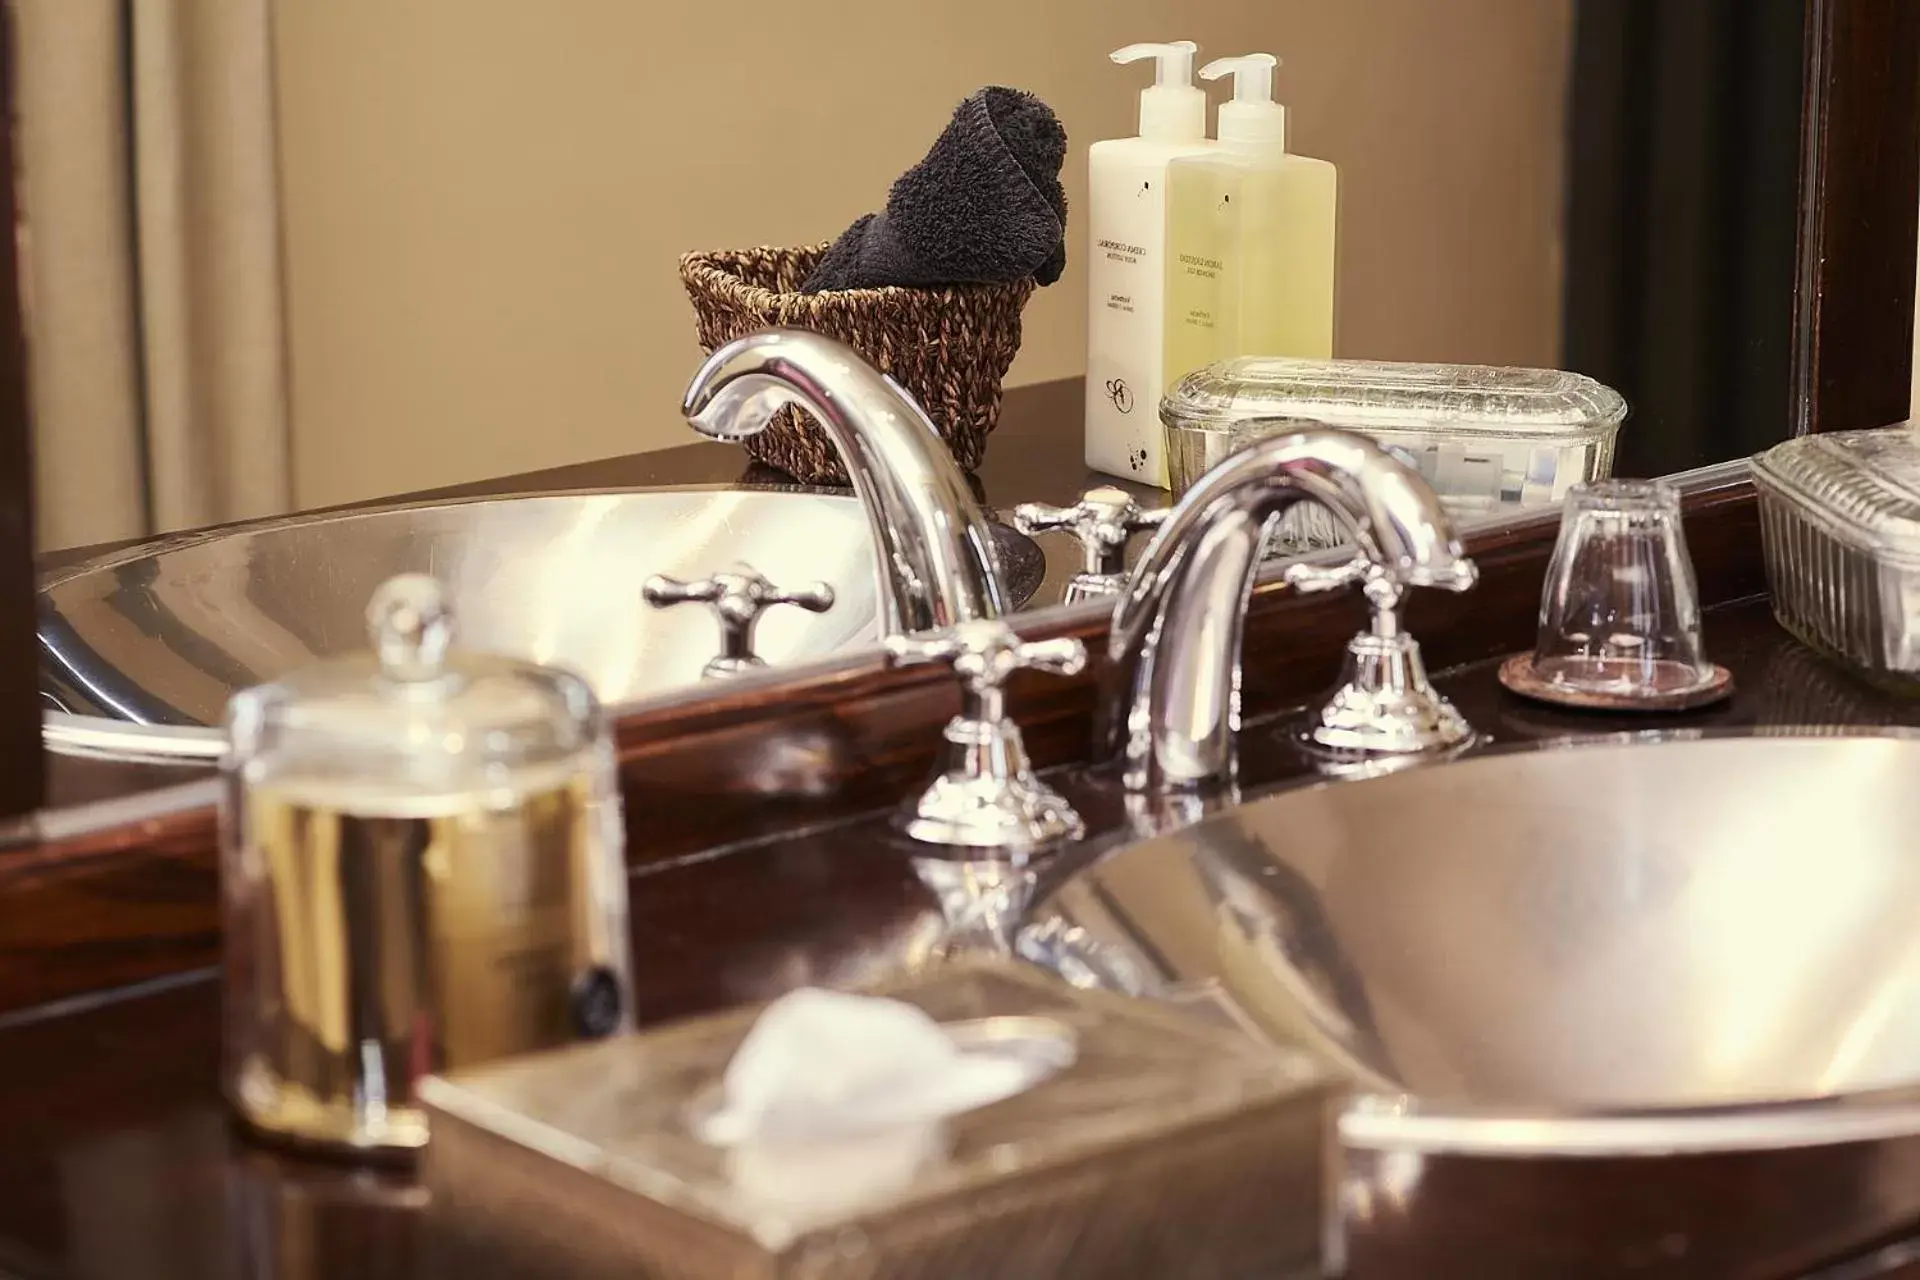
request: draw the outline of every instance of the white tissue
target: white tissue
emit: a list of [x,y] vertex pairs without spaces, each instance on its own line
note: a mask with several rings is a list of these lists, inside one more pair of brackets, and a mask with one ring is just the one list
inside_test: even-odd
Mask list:
[[765,1247],[776,1252],[785,1248],[794,1235],[822,1222],[832,1222],[898,1196],[926,1170],[937,1166],[949,1153],[945,1122],[936,1121],[862,1133],[852,1137],[793,1143],[751,1141],[725,1149],[726,1166],[734,1191],[750,1209],[750,1229]]
[[833,1142],[895,1129],[917,1129],[1017,1094],[1038,1081],[1050,1068],[1029,1058],[985,1052],[963,1052],[931,1017],[916,1007],[898,1001],[805,988],[781,998],[765,1009],[727,1067],[720,1107],[701,1127],[701,1136],[714,1145]]

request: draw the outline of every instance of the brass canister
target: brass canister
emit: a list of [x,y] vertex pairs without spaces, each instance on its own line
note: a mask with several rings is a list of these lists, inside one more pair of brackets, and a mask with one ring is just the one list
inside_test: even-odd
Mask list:
[[433,580],[409,575],[384,585],[368,609],[375,655],[323,664],[237,696],[230,712],[223,859],[226,934],[225,1087],[242,1120],[263,1133],[297,1142],[367,1152],[408,1153],[427,1142],[427,1121],[412,1096],[419,1077],[607,1035],[631,1026],[624,860],[610,745],[591,693],[572,675],[497,658],[447,654],[452,622]]

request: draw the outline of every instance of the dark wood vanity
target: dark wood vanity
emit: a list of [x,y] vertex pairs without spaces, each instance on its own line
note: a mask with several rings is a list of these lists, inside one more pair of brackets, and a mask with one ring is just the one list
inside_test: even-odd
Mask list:
[[[176,831],[171,846],[36,859],[8,868],[6,953],[11,981],[78,987],[74,976],[142,967],[145,981],[0,1015],[0,1242],[0,1264],[24,1275],[416,1275],[424,1206],[405,1177],[277,1154],[248,1141],[230,1124],[216,1089],[219,995],[211,914],[214,873],[207,837]],[[912,959],[940,929],[940,912],[884,812],[842,817],[793,837],[776,809],[728,825],[724,849],[658,854],[666,838],[691,851],[697,814],[723,807],[683,783],[703,771],[690,765],[660,784],[629,783],[638,864],[631,883],[637,998],[650,1023],[766,998],[800,983],[859,984]],[[1837,1155],[1824,1184],[1781,1186],[1782,1204],[1756,1203],[1750,1179],[1722,1176],[1708,1157],[1668,1162],[1655,1174],[1634,1163],[1560,1161],[1523,1179],[1493,1178],[1471,1164],[1430,1168],[1390,1256],[1356,1257],[1354,1275],[1480,1275],[1476,1261],[1495,1255],[1558,1276],[1619,1274],[1609,1241],[1646,1238],[1650,1224],[1624,1221],[1607,1209],[1610,1179],[1671,1178],[1710,1218],[1693,1223],[1702,1238],[1749,1232],[1750,1251],[1738,1256],[1649,1256],[1637,1264],[1648,1275],[1799,1275],[1887,1232],[1863,1186],[1920,1176],[1920,1143],[1860,1163]],[[1696,518],[1690,532],[1713,601],[1706,624],[1713,656],[1734,670],[1739,690],[1728,704],[1697,715],[1648,719],[1563,714],[1522,703],[1497,686],[1493,656],[1449,666],[1436,683],[1493,742],[1589,733],[1812,723],[1920,727],[1920,707],[1891,699],[1802,648],[1774,624],[1757,584],[1748,498],[1733,492]],[[1331,672],[1331,652],[1300,654],[1244,740],[1247,795],[1304,778],[1312,768],[1283,735],[1290,687],[1315,692]],[[1112,831],[1126,821],[1112,780],[1069,767],[1053,777],[1094,827]],[[123,863],[76,901],[57,889],[89,857]],[[930,761],[904,741],[888,774],[916,786]],[[1573,1191],[1591,1211],[1547,1225],[1538,1214]],[[23,949],[14,941],[35,921],[65,934]],[[1072,733],[1064,729],[1043,735],[1058,755]],[[1516,595],[1515,623],[1524,625],[1532,607]],[[630,779],[646,757],[628,755]]]
[[[46,758],[39,752],[27,417],[12,255],[0,258],[0,633],[0,808],[14,814],[0,849],[0,1276],[55,1280],[107,1277],[413,1277],[424,1270],[425,1196],[409,1174],[286,1155],[243,1138],[220,1102],[216,822],[211,771]],[[946,671],[895,667],[876,651],[631,708],[615,729],[627,827],[637,1005],[649,1025],[767,998],[802,984],[856,986],[923,957],[942,927],[936,900],[914,871],[892,815],[928,778],[957,695]],[[1348,1262],[1353,1276],[1920,1276],[1920,1245],[1869,1270],[1823,1270],[1920,1236],[1920,1216],[1887,1209],[1920,1201],[1920,1138],[1851,1151],[1771,1185],[1717,1159],[1547,1161],[1522,1172],[1436,1159],[1394,1221]],[[1903,0],[1812,0],[1792,426],[1806,432],[1884,425],[1907,416],[1920,181],[1920,7]],[[1407,614],[1438,685],[1482,735],[1475,752],[1521,741],[1647,731],[1818,725],[1920,729],[1920,704],[1891,696],[1801,646],[1775,623],[1767,601],[1755,490],[1737,465],[1689,476],[1683,499],[1712,658],[1732,670],[1735,696],[1704,712],[1654,717],[1558,712],[1514,698],[1495,678],[1502,657],[1530,647],[1560,513],[1543,510],[1467,537],[1481,580],[1468,594],[1419,593]],[[1255,591],[1246,627],[1240,797],[1316,781],[1319,771],[1285,731],[1330,684],[1365,609],[1356,597],[1301,594],[1272,579]],[[1026,637],[1082,639],[1094,660],[1078,677],[1015,678],[1009,703],[1037,763],[1089,822],[1088,840],[1048,855],[1059,868],[1093,856],[1134,822],[1111,767],[1092,750],[1110,611],[1091,604],[1016,621]],[[1092,478],[1081,461],[1080,384],[1070,380],[1013,391],[979,479],[988,504],[1069,500]],[[442,495],[763,480],[731,446],[703,444],[465,486]],[[1669,1184],[1694,1217],[1679,1224],[1623,1217],[1621,1187]]]
[[[0,1243],[0,1263],[24,1275],[418,1275],[423,1204],[404,1174],[361,1171],[270,1151],[240,1136],[216,1092],[219,995],[213,815],[195,807],[17,850],[0,869],[6,1013],[0,1015]],[[949,682],[859,659],[722,705],[696,698],[622,723],[621,758],[629,824],[637,1001],[648,1024],[767,998],[801,983],[859,984],[913,960],[941,930],[935,897],[916,876],[890,810],[923,782],[933,764],[934,728],[952,709]],[[1708,646],[1738,681],[1733,700],[1698,714],[1646,718],[1557,712],[1518,700],[1497,685],[1498,658],[1529,643],[1554,512],[1473,541],[1483,583],[1467,597],[1432,595],[1412,617],[1445,692],[1492,745],[1572,735],[1805,724],[1920,727],[1920,707],[1890,697],[1801,647],[1774,623],[1766,602],[1752,487],[1736,474],[1702,482],[1688,493],[1688,531],[1706,602]],[[1354,1274],[1467,1275],[1497,1240],[1515,1261],[1559,1275],[1616,1274],[1607,1242],[1648,1232],[1606,1210],[1608,1178],[1672,1177],[1721,1221],[1696,1224],[1702,1238],[1752,1219],[1749,1254],[1641,1259],[1646,1274],[1796,1275],[1888,1232],[1858,1180],[1913,1175],[1885,1167],[1917,1145],[1863,1168],[1841,1159],[1825,1187],[1796,1186],[1792,1214],[1752,1203],[1750,1181],[1728,1180],[1716,1199],[1714,1160],[1669,1161],[1658,1174],[1602,1162],[1561,1162],[1548,1180],[1494,1180],[1474,1166],[1431,1169],[1403,1224],[1404,1255],[1354,1257]],[[1256,601],[1247,643],[1250,725],[1243,735],[1243,796],[1313,779],[1315,767],[1284,732],[1302,704],[1325,688],[1359,616],[1357,603],[1266,588]],[[1095,679],[1023,683],[1014,701],[1035,753],[1092,827],[1088,843],[1053,856],[1064,867],[1130,821],[1111,773],[1084,763]],[[674,474],[720,459],[704,449],[610,464],[621,476]],[[1057,406],[1076,392],[1070,385],[1022,393],[1009,419],[1035,450],[1049,431],[1025,420],[1024,405]],[[1593,1212],[1539,1230],[1535,1215],[1572,1189]],[[1097,609],[1064,623],[1066,630],[1097,639]],[[114,1228],[93,1224],[110,1206]]]

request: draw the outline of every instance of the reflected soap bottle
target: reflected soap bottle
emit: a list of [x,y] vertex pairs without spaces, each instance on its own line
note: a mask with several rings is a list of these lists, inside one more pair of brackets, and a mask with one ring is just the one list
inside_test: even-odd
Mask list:
[[1169,167],[1168,384],[1215,361],[1249,355],[1330,358],[1333,352],[1338,171],[1331,163],[1288,152],[1286,108],[1271,99],[1276,58],[1264,53],[1210,62],[1200,73],[1205,80],[1234,77],[1234,98],[1218,108],[1218,148],[1211,154],[1178,159]]
[[1170,327],[1164,297],[1167,221],[1166,180],[1169,165],[1178,157],[1203,153],[1213,145],[1205,136],[1207,96],[1190,81],[1196,44],[1182,42],[1131,45],[1110,55],[1117,64],[1150,58],[1156,62],[1156,83],[1140,95],[1139,136],[1095,142],[1089,154],[1089,304],[1085,457],[1090,468],[1162,487],[1168,484],[1163,435],[1157,417]]

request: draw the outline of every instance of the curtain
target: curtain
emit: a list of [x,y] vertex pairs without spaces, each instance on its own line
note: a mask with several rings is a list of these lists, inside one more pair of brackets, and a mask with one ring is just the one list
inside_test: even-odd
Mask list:
[[45,549],[106,541],[285,511],[292,504],[272,57],[271,0],[15,0],[22,217],[16,231],[24,266],[40,545]]
[[[1915,331],[1915,356],[1913,366],[1914,373],[1911,385],[1909,414],[1912,421],[1920,422],[1920,316],[1917,316]],[[1920,300],[1920,272],[1917,271],[1915,297]]]
[[1565,355],[1568,366],[1617,387],[1634,408],[1620,439],[1619,475],[1657,475],[1756,452],[1791,435],[1791,356],[1805,0],[1581,0],[1576,13],[1570,107]]

